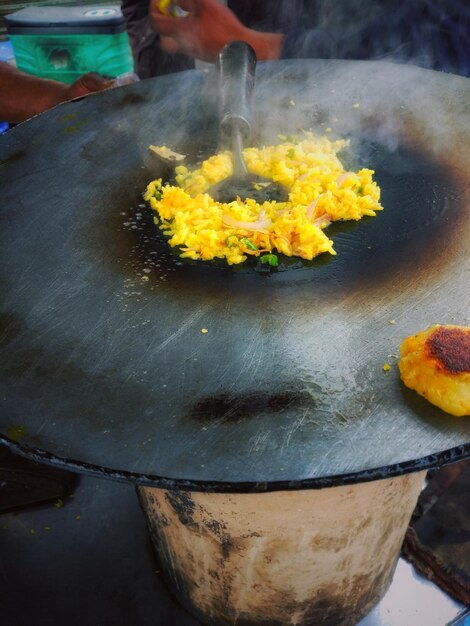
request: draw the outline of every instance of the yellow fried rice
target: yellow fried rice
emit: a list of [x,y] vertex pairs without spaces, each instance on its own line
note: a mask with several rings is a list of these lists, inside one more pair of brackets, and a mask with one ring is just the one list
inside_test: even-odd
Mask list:
[[169,245],[180,248],[180,256],[197,260],[225,259],[230,264],[242,263],[250,256],[260,257],[262,261],[276,259],[276,253],[310,259],[325,252],[335,255],[333,243],[323,231],[330,223],[339,220],[359,220],[364,216],[375,216],[380,209],[380,189],[373,179],[374,170],[363,168],[356,172],[346,171],[336,154],[349,144],[343,140],[330,141],[327,137],[316,137],[306,132],[303,138],[289,140],[281,135],[279,144],[260,148],[246,148],[243,154],[249,172],[269,178],[289,189],[288,202],[265,201],[261,204],[252,199],[237,199],[229,203],[215,202],[207,192],[210,187],[232,174],[231,152],[222,152],[207,159],[196,169],[190,170],[183,165],[176,168],[176,185],[166,184],[160,179],[152,181],[147,187],[145,198],[156,212],[155,221],[169,240]]

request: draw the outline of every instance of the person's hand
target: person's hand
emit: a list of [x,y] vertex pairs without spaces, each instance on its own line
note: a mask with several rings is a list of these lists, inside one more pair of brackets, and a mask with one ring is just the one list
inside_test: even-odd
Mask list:
[[95,72],[90,72],[79,77],[75,82],[68,86],[66,86],[60,99],[61,102],[70,100],[88,95],[92,93],[105,90],[113,86],[113,78],[107,78]]
[[190,14],[185,17],[169,17],[159,12],[156,0],[150,0],[149,16],[152,28],[160,34],[160,45],[165,51],[173,53],[182,53],[206,61],[215,61],[221,49],[230,41],[241,40],[251,44],[255,50],[259,59],[279,58],[282,35],[271,33],[262,33],[249,29],[242,24],[231,10],[216,0],[179,0],[178,5]]
[[220,51],[227,42],[244,38],[245,28],[232,11],[216,0],[180,0],[179,6],[190,13],[185,17],[170,17],[159,12],[156,0],[150,0],[150,6],[149,15],[152,28],[160,33],[160,45],[165,51],[173,53],[178,52],[206,61],[214,61]]
[[21,122],[45,111],[63,102],[87,95],[113,86],[114,80],[101,76],[96,73],[89,73],[83,75],[70,86],[58,81],[44,78],[23,72],[5,62],[0,61],[0,91],[2,95],[0,99],[0,119],[13,123]]

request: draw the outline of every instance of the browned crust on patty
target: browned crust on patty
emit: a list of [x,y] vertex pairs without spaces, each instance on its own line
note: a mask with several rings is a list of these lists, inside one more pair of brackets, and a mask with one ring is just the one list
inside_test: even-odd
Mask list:
[[434,359],[438,368],[450,374],[458,374],[470,372],[470,331],[457,328],[438,327],[427,339],[425,345],[430,357]]

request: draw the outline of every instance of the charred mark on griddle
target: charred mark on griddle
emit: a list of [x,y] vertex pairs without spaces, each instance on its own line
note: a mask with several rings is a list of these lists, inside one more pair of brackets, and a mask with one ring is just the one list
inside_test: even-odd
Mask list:
[[280,413],[287,410],[305,407],[312,407],[312,396],[305,392],[286,390],[277,393],[259,392],[254,392],[246,394],[233,394],[223,393],[199,400],[190,410],[190,418],[204,421],[239,422],[266,413]]
[[26,156],[26,154],[25,150],[18,150],[11,155],[7,158],[0,161],[0,167],[1,167],[10,163],[13,163],[20,160],[21,159]]
[[142,103],[146,101],[145,97],[139,93],[131,92],[127,92],[117,104],[119,106],[137,105]]
[[436,329],[428,338],[426,342],[426,346],[431,356],[437,361],[438,367],[448,374],[457,374],[466,372],[470,372],[470,329],[466,333],[464,329],[456,328],[448,328],[441,326]]

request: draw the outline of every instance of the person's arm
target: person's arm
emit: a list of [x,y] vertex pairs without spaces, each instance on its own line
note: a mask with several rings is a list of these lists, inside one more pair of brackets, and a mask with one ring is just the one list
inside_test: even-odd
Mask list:
[[82,76],[71,85],[30,75],[20,71],[4,62],[0,62],[0,119],[7,122],[16,123],[26,120],[60,103],[98,91],[105,89],[111,85],[112,81],[94,73],[89,73]]
[[282,46],[283,35],[279,33],[270,33],[257,31],[249,28],[242,24],[233,12],[216,0],[180,0],[179,5],[190,13],[187,17],[171,17],[161,14],[158,9],[155,0],[151,0],[149,12],[150,21],[153,28],[160,33],[160,46],[168,52],[177,52],[186,54],[205,61],[215,61],[218,54],[225,44],[231,41],[240,40],[247,42],[253,47],[259,60],[269,60],[279,58]]

